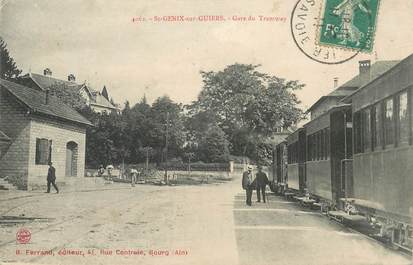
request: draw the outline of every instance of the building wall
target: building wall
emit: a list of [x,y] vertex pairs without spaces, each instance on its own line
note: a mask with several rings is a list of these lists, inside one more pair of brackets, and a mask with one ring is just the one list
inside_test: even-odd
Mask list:
[[311,120],[312,120],[318,117],[327,111],[333,106],[337,105],[340,99],[341,98],[333,97],[330,97],[326,98],[316,107],[312,110],[311,111]]
[[[30,133],[29,168],[28,172],[29,176],[29,188],[33,188],[38,185],[45,185],[48,169],[47,165],[35,165],[36,149],[36,138],[44,138],[52,140],[52,159],[53,165],[56,169],[56,174],[57,182],[66,182],[77,178],[84,177],[85,163],[86,130],[83,126],[72,125],[65,122],[61,122],[42,117],[33,117],[30,124]],[[77,161],[76,165],[77,169],[75,177],[66,176],[66,151],[68,142],[75,142],[77,145]]]
[[25,189],[27,185],[28,172],[29,148],[30,122],[25,109],[12,97],[3,89],[0,86],[0,127],[3,132],[11,138],[10,144],[3,149],[2,155],[0,158],[0,176],[4,177],[8,176],[12,183],[21,189]]
[[117,111],[114,109],[112,109],[105,107],[93,104],[92,102],[90,105],[90,106],[92,110],[98,113],[100,113],[107,112],[108,114],[112,112],[113,111]]
[[85,88],[83,88],[79,91],[80,95],[81,96],[86,100],[86,104],[89,106],[91,101],[90,98],[89,94],[87,93]]

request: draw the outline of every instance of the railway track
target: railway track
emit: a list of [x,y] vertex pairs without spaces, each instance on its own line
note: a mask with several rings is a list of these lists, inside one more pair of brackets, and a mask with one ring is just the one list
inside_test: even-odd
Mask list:
[[[325,214],[324,213],[315,211],[316,210],[308,209],[319,214],[322,216],[328,217],[331,221],[344,227],[350,231],[363,237],[371,241],[375,242],[392,251],[394,251],[405,256],[405,257],[412,258],[412,250],[408,251],[407,249],[403,248],[400,247],[396,249],[391,245],[390,244],[377,239],[374,235],[364,233],[356,229],[349,226],[342,221],[339,220],[334,218],[330,218]],[[301,207],[304,207],[300,202],[296,201],[294,202]],[[306,206],[307,209],[309,207],[307,206]]]

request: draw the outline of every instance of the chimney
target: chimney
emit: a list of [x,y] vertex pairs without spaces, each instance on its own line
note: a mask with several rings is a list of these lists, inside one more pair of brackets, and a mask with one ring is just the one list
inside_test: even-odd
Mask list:
[[46,89],[45,92],[45,104],[47,105],[49,102],[49,89]]
[[44,76],[52,76],[52,72],[49,68],[45,68],[47,69],[44,69]]
[[68,77],[68,81],[71,82],[75,82],[76,80],[75,76],[73,74],[69,74]]
[[359,74],[361,75],[368,74],[369,76],[370,72],[371,62],[370,60],[362,60],[364,61],[359,61]]
[[333,81],[334,79],[334,88],[337,88],[338,86],[338,77],[334,77]]

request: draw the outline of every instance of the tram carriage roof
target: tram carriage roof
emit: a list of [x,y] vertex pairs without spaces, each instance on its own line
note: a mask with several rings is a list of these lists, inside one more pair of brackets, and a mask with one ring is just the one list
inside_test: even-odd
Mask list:
[[[377,95],[381,93],[375,90],[377,89],[373,89],[373,91],[365,91],[377,85],[382,81],[386,79],[391,79],[393,74],[400,72],[403,67],[410,68],[413,72],[413,53],[404,59],[400,61],[388,61],[394,64],[388,70],[377,76],[375,76],[367,83],[360,87],[352,93],[341,100],[341,102],[346,103],[352,103],[353,98],[354,99],[362,93],[366,93],[370,95]],[[400,74],[396,77],[394,77],[394,81],[400,79]],[[407,78],[412,79],[413,76],[411,74],[407,74]],[[371,102],[372,98],[366,99]],[[388,91],[390,89],[384,88]],[[412,80],[409,81],[412,83]],[[385,96],[387,95],[382,95]]]
[[[297,141],[298,141],[298,135],[299,131],[306,130],[307,135],[312,133],[314,131],[322,129],[329,126],[329,120],[327,117],[333,112],[351,108],[351,104],[347,104],[343,103],[338,105],[333,106],[327,110],[327,111],[316,118],[304,124],[304,125],[293,132],[288,136],[286,142],[289,144],[293,143]],[[312,129],[315,125],[316,129]]]
[[346,104],[352,101],[343,101],[352,95],[361,87],[367,85],[370,81],[380,77],[381,76],[400,62],[401,61],[395,60],[387,60],[385,61],[378,61],[371,65],[370,70],[369,79],[366,79],[363,75],[359,74],[355,76],[328,94],[319,98],[306,112],[307,113],[311,112],[315,108],[320,104],[327,98],[338,98]]

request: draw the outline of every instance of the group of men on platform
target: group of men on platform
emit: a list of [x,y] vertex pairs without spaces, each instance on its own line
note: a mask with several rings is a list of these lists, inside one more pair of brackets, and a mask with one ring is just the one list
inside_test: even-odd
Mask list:
[[247,168],[247,169],[248,170],[243,173],[242,184],[242,188],[247,191],[246,192],[246,204],[249,206],[253,205],[252,204],[251,200],[252,194],[254,189],[256,189],[257,195],[257,202],[261,202],[261,192],[262,194],[264,204],[266,202],[266,198],[265,193],[266,185],[270,183],[269,182],[267,175],[262,170],[262,166],[258,164],[257,168],[258,172],[255,174],[255,178],[253,178],[252,168],[253,170],[253,168],[250,164]]

